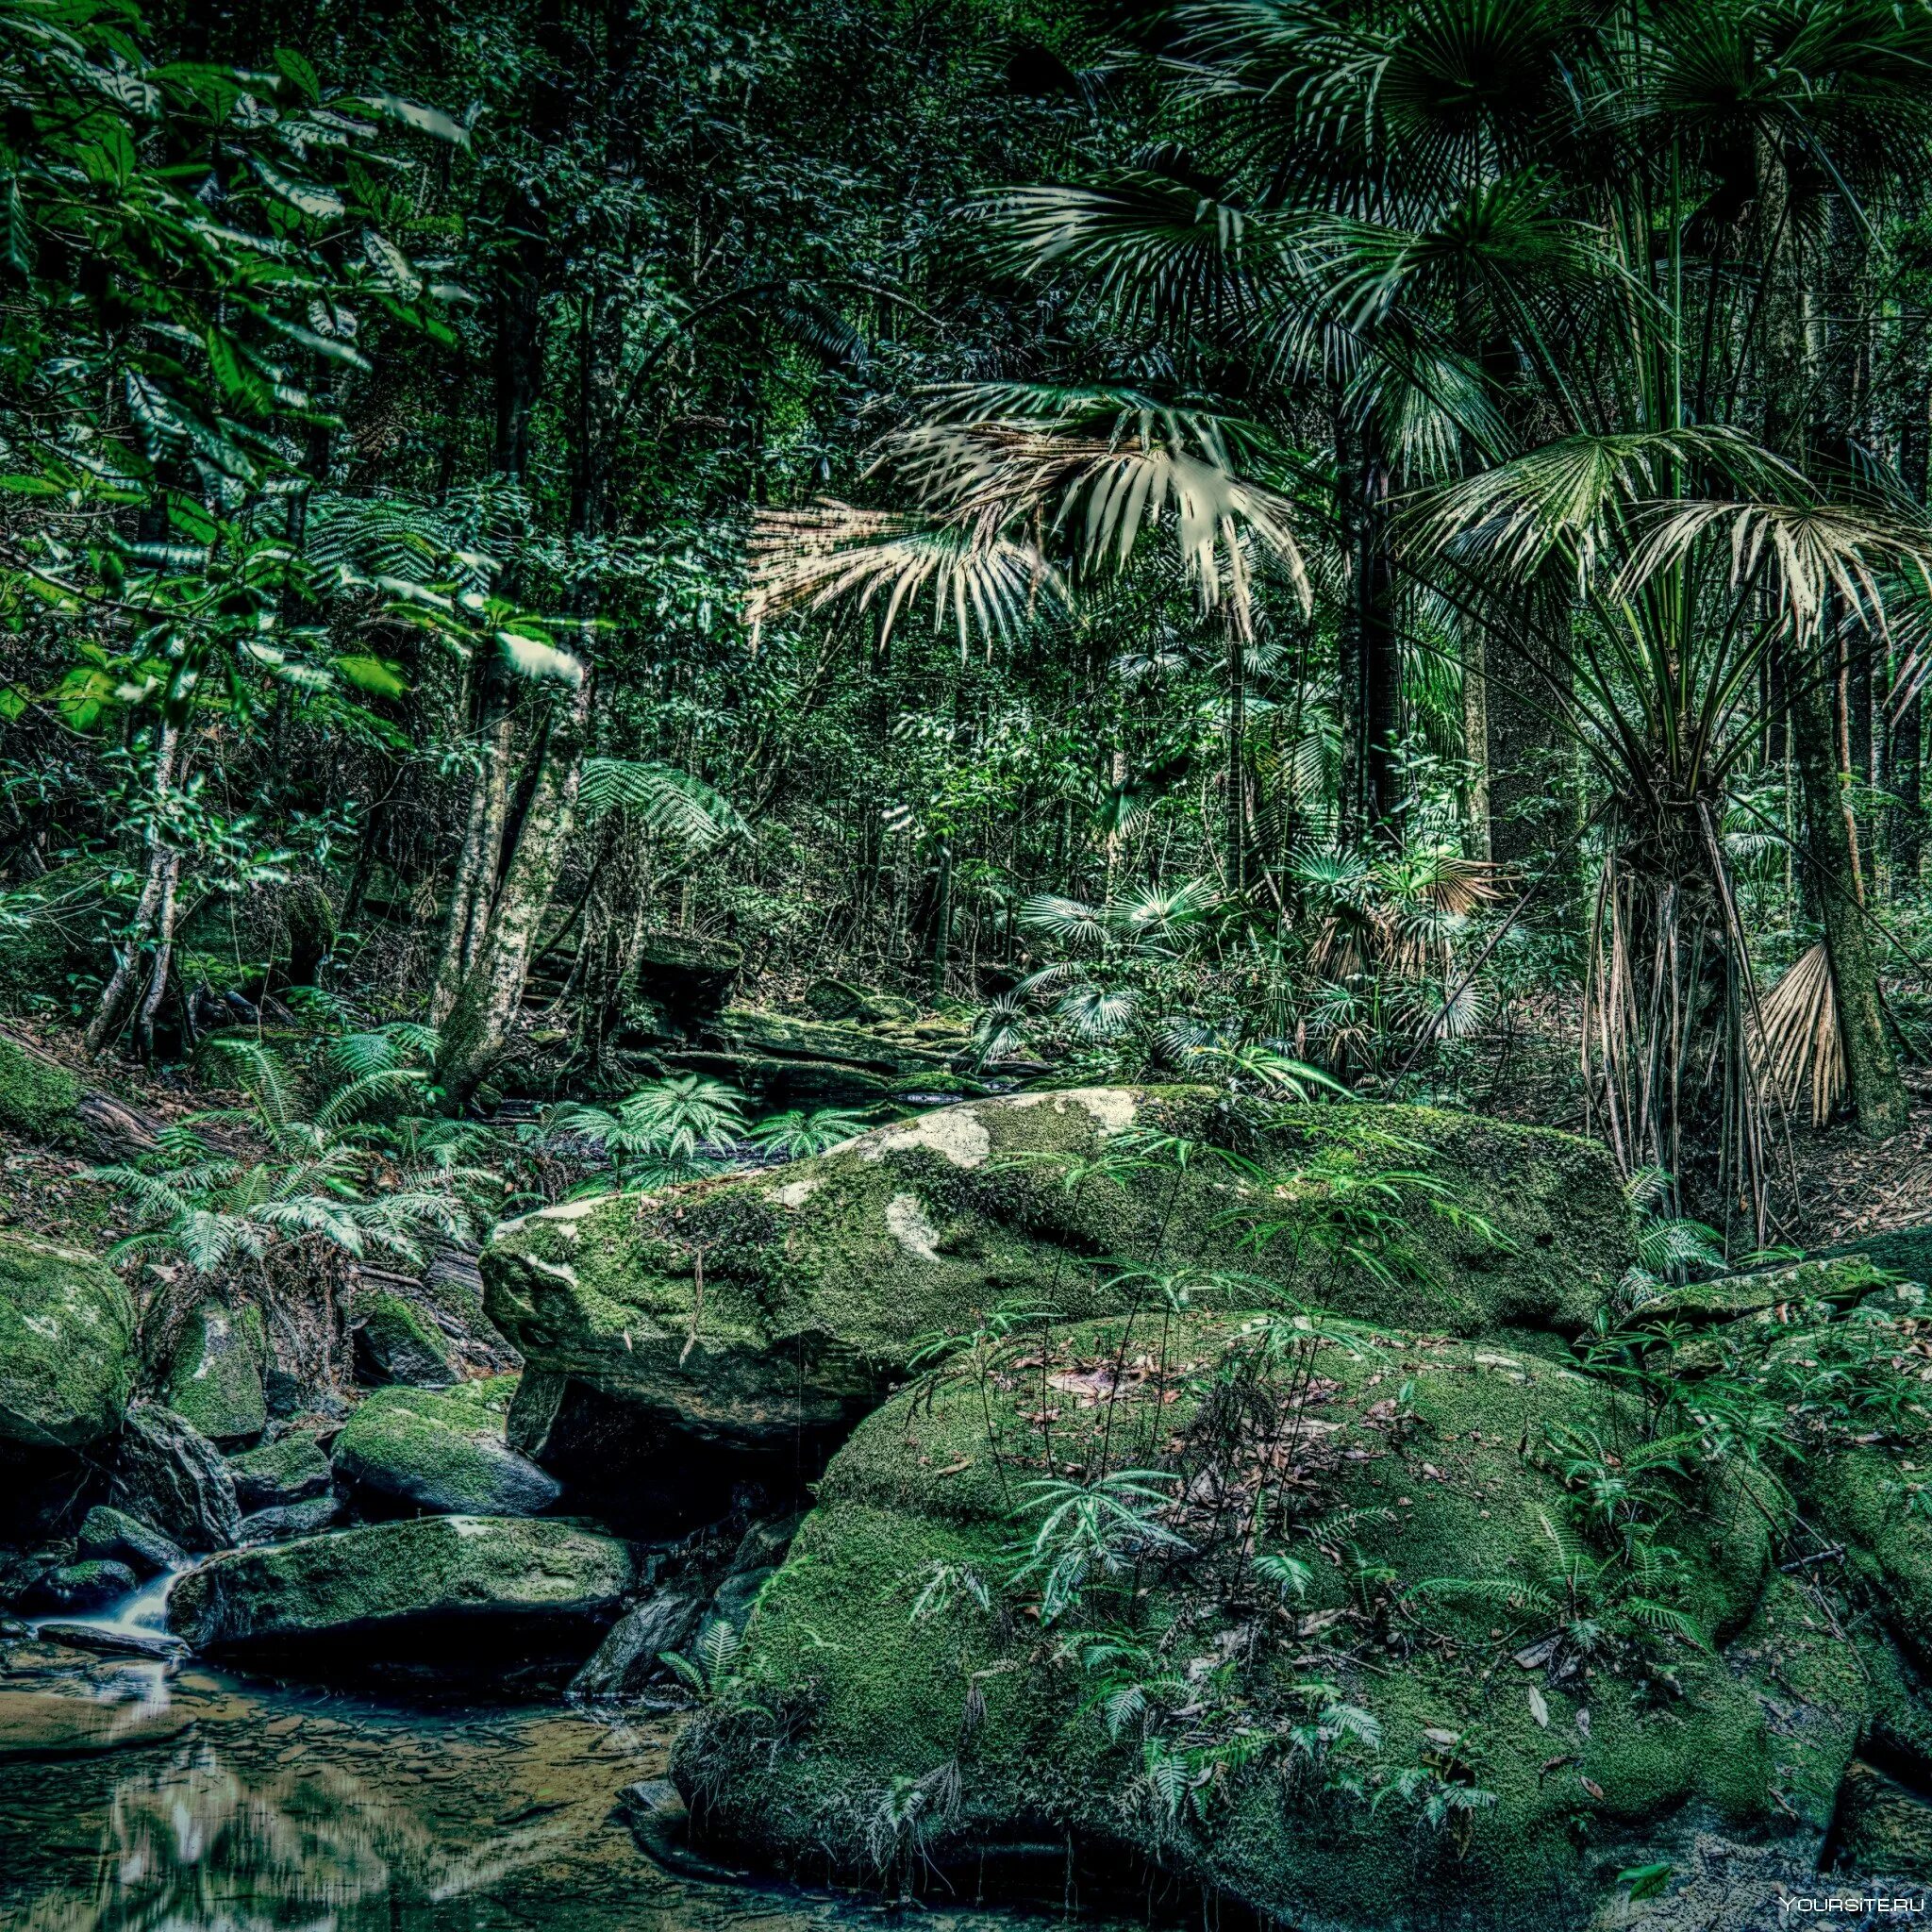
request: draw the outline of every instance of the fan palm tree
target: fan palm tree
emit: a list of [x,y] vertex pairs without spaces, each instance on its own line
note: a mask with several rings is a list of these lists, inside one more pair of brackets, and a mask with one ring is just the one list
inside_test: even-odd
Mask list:
[[[1236,452],[1279,485],[1249,525],[1265,549],[1315,507],[1341,558],[1334,607],[1351,759],[1343,797],[1370,825],[1391,811],[1400,648],[1421,603],[1448,617],[1473,675],[1587,754],[1607,858],[1596,899],[1586,1051],[1607,1129],[1627,1167],[1697,1168],[1767,1236],[1774,1113],[1749,1051],[1757,995],[1721,828],[1733,787],[1757,751],[1767,690],[1788,691],[1851,1093],[1867,1131],[1889,1132],[1904,1105],[1877,1008],[1875,963],[1832,754],[1824,670],[1878,625],[1891,585],[1932,553],[1922,521],[1851,485],[1847,390],[1813,298],[1845,293],[1874,212],[1923,186],[1932,154],[1932,18],[1857,0],[1191,0],[1159,19],[1172,141],[1108,177],[997,194],[982,209],[996,268],[1079,283],[1134,354],[1157,349],[1183,404],[1105,380],[957,392],[887,457],[908,500],[961,530],[1073,534],[1073,575],[1124,558],[1153,491],[1108,466],[1130,425],[1212,425],[1202,446],[1234,528]],[[1181,508],[1182,547],[1209,525]]]

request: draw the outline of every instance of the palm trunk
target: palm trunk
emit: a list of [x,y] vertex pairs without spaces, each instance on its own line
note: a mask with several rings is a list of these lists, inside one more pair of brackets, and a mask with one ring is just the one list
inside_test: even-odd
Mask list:
[[1908,1105],[1887,1034],[1880,1002],[1876,953],[1858,887],[1854,835],[1836,758],[1827,671],[1822,665],[1793,665],[1790,680],[1794,747],[1803,793],[1806,859],[1820,903],[1851,1092],[1861,1133],[1882,1139],[1904,1125]]

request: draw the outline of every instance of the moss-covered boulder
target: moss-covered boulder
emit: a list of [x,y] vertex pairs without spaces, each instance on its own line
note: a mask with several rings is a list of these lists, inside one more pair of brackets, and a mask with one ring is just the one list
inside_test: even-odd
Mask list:
[[251,1441],[258,1437],[268,1421],[262,1376],[268,1350],[261,1313],[252,1303],[233,1306],[207,1298],[192,1310],[174,1354],[166,1382],[167,1404],[213,1442],[225,1447]]
[[0,1234],[0,1438],[37,1446],[81,1447],[109,1436],[120,1426],[132,1391],[136,1369],[136,1324],[133,1305],[123,1283],[105,1263],[88,1253]]
[[446,1388],[458,1378],[449,1344],[431,1317],[407,1298],[388,1291],[364,1291],[357,1296],[352,1314],[358,1374],[372,1384],[394,1383],[427,1389]]
[[581,1623],[608,1617],[639,1576],[631,1545],[560,1521],[441,1516],[375,1524],[216,1557],[181,1580],[169,1599],[169,1627],[202,1652],[299,1646],[427,1623],[566,1620]]
[[1509,1324],[1578,1330],[1601,1307],[1633,1255],[1630,1219],[1609,1158],[1592,1142],[1414,1107],[1293,1107],[1243,1115],[1206,1090],[1106,1088],[1034,1093],[965,1103],[866,1134],[832,1152],[771,1173],[641,1197],[570,1202],[505,1225],[483,1258],[489,1314],[525,1355],[528,1371],[510,1426],[513,1443],[540,1452],[563,1384],[578,1383],[694,1435],[738,1444],[791,1444],[802,1431],[839,1437],[903,1377],[917,1349],[937,1336],[969,1330],[996,1310],[1047,1306],[1071,1318],[1114,1311],[1151,1291],[1126,1274],[1224,1274],[1224,1299],[1309,1299],[1349,1314],[1475,1334]]
[[1502,1343],[1230,1317],[1075,1325],[1051,1343],[959,1357],[935,1383],[892,1397],[838,1454],[786,1562],[762,1591],[730,1674],[678,1747],[673,1771],[707,1837],[798,1874],[917,1883],[920,1872],[1055,1846],[1054,1895],[1069,1861],[1124,1890],[1163,1873],[1311,1932],[1475,1925],[1495,1932],[1586,1924],[1630,1868],[1682,1859],[1700,1834],[1778,1846],[1804,1869],[1817,1858],[1873,1694],[1858,1661],[1806,1590],[1770,1561],[1778,1503],[1752,1467],[1680,1454],[1646,1475],[1641,1509],[1609,1496],[1646,1434],[1641,1407],[1574,1370]]
[[546,1471],[507,1447],[504,1424],[514,1380],[507,1378],[463,1385],[445,1394],[398,1387],[376,1391],[360,1403],[338,1436],[333,1451],[334,1473],[343,1483],[404,1504],[444,1514],[508,1516],[537,1514],[558,1501],[560,1486]]
[[295,1430],[278,1440],[229,1457],[227,1460],[235,1484],[238,1506],[245,1514],[304,1502],[327,1494],[333,1483],[331,1460],[311,1435]]
[[143,1578],[186,1565],[184,1552],[169,1539],[123,1510],[104,1505],[92,1508],[83,1522],[76,1541],[76,1557],[85,1560],[103,1560],[123,1564],[137,1577]]
[[84,1138],[77,1111],[83,1091],[76,1077],[56,1062],[27,1049],[17,1041],[0,1033],[0,1126],[40,1143],[57,1146],[77,1145]]
[[117,1447],[109,1497],[113,1506],[157,1528],[187,1551],[206,1551],[231,1547],[239,1539],[241,1516],[234,1475],[216,1447],[186,1420],[160,1403],[143,1402],[129,1409]]

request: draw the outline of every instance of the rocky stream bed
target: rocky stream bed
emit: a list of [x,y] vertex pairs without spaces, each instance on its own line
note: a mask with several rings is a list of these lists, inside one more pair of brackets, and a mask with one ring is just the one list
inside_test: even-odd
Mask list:
[[[92,1256],[0,1235],[0,1922],[8,1927],[790,1925],[905,1908],[964,1926],[984,1904],[1325,1931],[1649,1927],[1757,1932],[1838,1891],[1891,1901],[1932,1876],[1932,1514],[1918,1502],[1932,1455],[1932,1329],[1923,1290],[1853,1255],[1680,1289],[1631,1288],[1636,1229],[1606,1155],[1580,1140],[1410,1108],[1324,1106],[1239,1123],[1206,1091],[1100,1089],[975,1100],[918,1116],[808,1160],[666,1193],[566,1202],[501,1227],[475,1272],[364,1285],[356,1307],[358,1386],[302,1386],[253,1303],[208,1294],[148,1359],[126,1287]],[[1665,1346],[1697,1426],[1667,1425],[1645,1364]]]

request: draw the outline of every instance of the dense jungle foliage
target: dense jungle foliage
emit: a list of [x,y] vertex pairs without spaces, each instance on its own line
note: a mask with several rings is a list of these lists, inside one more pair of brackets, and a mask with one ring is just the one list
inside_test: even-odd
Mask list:
[[[900,1027],[899,1087],[961,1091],[1044,1073],[1436,1098],[1587,1127],[1748,1250],[1796,1226],[1794,1144],[1835,1114],[1890,1133],[1924,1038],[1921,703],[1928,627],[1927,19],[1858,0],[1599,6],[1569,0],[1205,0],[1179,6],[576,4],[244,8],[9,0],[5,58],[0,964],[11,1002],[85,1043],[200,1072],[329,1059],[291,1108],[489,1118],[506,1102],[599,1103],[571,1147],[708,1077],[732,1118],[890,1098],[883,1080],[788,1086],[773,1068],[839,1057],[772,1016]],[[736,1143],[717,1121],[631,1154],[700,1161]]]

